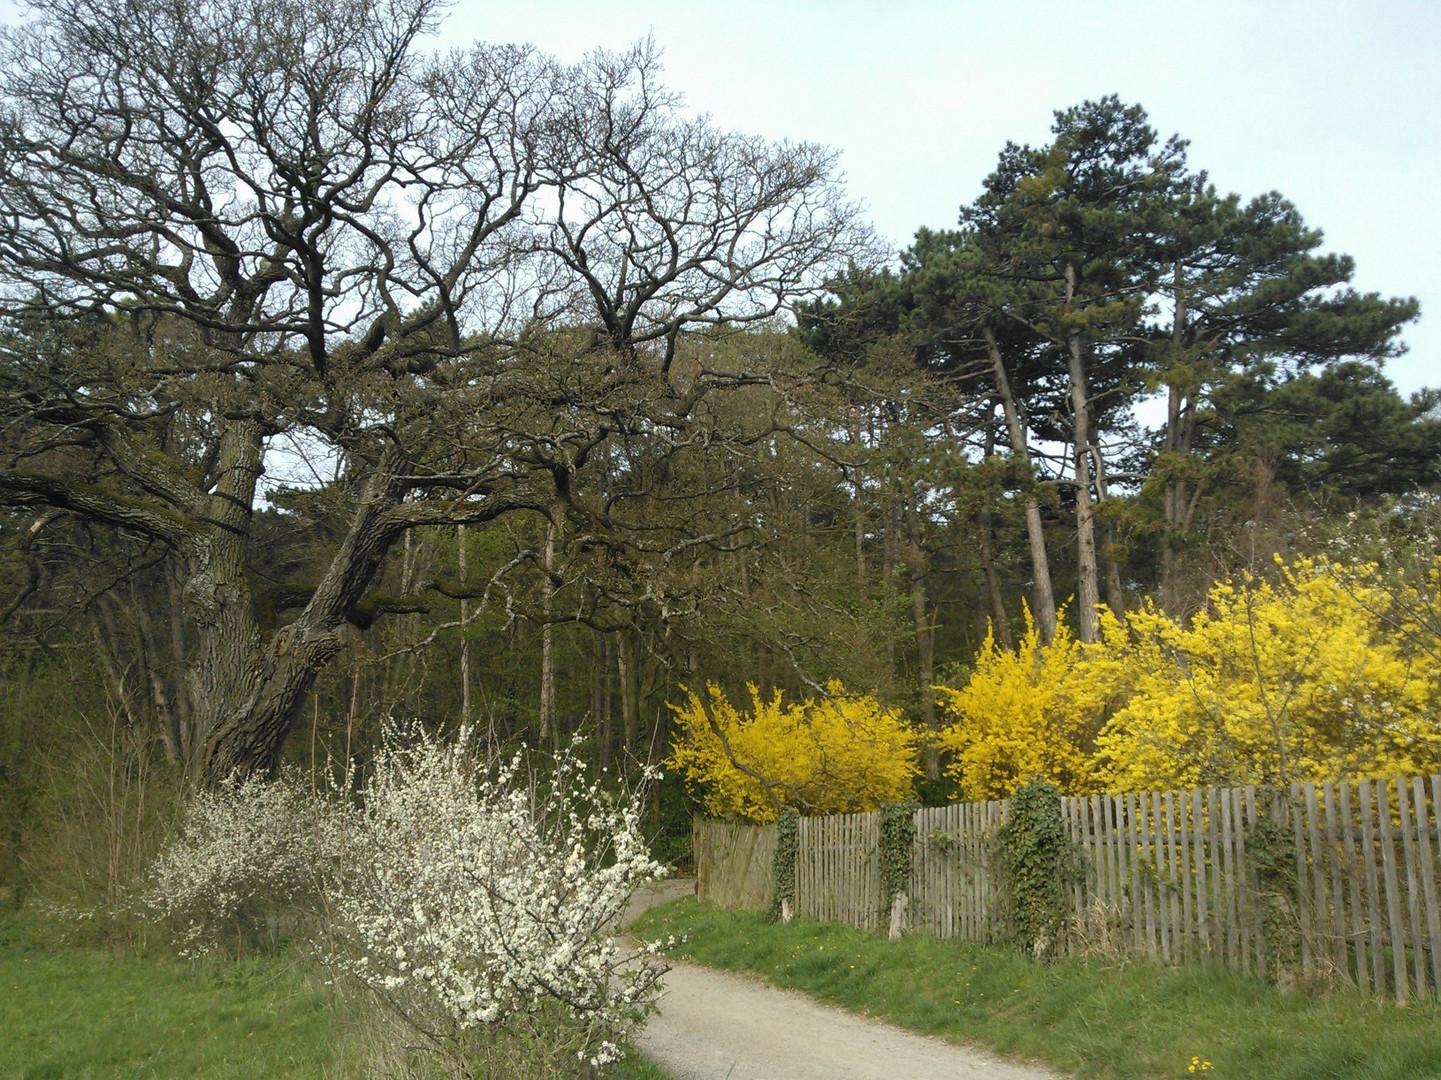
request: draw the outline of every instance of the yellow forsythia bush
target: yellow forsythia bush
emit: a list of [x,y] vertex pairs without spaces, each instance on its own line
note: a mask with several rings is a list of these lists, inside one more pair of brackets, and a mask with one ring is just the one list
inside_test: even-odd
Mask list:
[[1151,608],[1130,615],[1132,688],[1128,702],[1112,716],[1099,740],[1101,777],[1110,790],[1248,783],[1282,785],[1295,781],[1428,773],[1441,766],[1441,687],[1436,654],[1412,628],[1395,618],[1397,596],[1377,582],[1373,566],[1339,567],[1321,560],[1302,559],[1281,567],[1277,582],[1244,580],[1213,586],[1205,609],[1185,628]]
[[960,782],[966,800],[1003,798],[1033,778],[1044,778],[1069,794],[1094,789],[1095,740],[1123,675],[1123,630],[1111,619],[1104,628],[1108,646],[1083,646],[1062,622],[1052,643],[1043,646],[1033,619],[1027,610],[1025,631],[1014,653],[997,645],[993,633],[988,635],[964,687],[936,686],[945,715],[952,721],[938,735],[937,744],[949,754],[948,773]]
[[774,821],[781,805],[792,805],[806,815],[875,810],[883,803],[912,798],[918,771],[919,734],[900,710],[887,708],[871,695],[851,696],[838,681],[827,685],[827,696],[787,704],[778,690],[767,698],[752,684],[750,710],[738,710],[715,684],[708,686],[705,698],[682,686],[687,702],[672,706],[678,727],[669,764],[688,777],[709,814],[761,822]]
[[937,688],[951,723],[938,737],[968,798],[1002,797],[1033,777],[1045,777],[1069,793],[1146,790],[1429,773],[1441,769],[1441,647],[1433,608],[1438,589],[1423,595],[1381,580],[1373,566],[1340,566],[1323,560],[1303,559],[1279,567],[1275,582],[1247,577],[1213,586],[1205,609],[1185,625],[1149,606],[1119,621],[1104,616],[1101,641],[1084,646],[1061,627],[1054,641],[1043,647],[1032,624],[1014,653],[988,639],[965,686]]

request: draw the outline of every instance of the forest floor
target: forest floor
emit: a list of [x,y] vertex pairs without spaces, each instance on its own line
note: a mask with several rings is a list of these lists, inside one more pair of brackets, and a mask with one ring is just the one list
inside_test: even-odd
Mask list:
[[[1035,1067],[1016,1064],[975,1049],[900,1030],[882,1022],[819,1003],[800,993],[778,989],[747,977],[674,961],[658,1007],[635,1046],[677,1080],[1008,1080],[1053,1080],[1058,1074]],[[649,907],[670,902],[693,891],[693,881],[678,879],[659,883],[639,893],[627,917],[633,918]]]

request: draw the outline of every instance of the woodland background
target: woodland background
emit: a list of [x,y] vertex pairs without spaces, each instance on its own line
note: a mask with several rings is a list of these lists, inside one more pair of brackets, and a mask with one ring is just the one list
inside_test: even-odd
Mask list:
[[[750,141],[689,118],[657,82],[658,62],[646,46],[567,69],[527,52],[480,45],[442,79],[404,51],[434,12],[315,31],[328,64],[297,71],[281,37],[237,60],[185,66],[115,35],[75,41],[88,4],[71,0],[42,34],[7,38],[0,264],[6,300],[0,335],[0,656],[7,690],[0,704],[0,883],[13,892],[80,877],[79,903],[105,895],[142,862],[164,791],[241,772],[366,757],[387,720],[414,718],[444,730],[472,720],[499,746],[559,747],[578,735],[595,765],[623,774],[668,758],[685,687],[817,696],[835,679],[934,732],[944,724],[934,686],[964,687],[983,650],[1064,635],[1095,643],[1104,616],[1153,609],[1183,623],[1206,608],[1214,585],[1314,554],[1350,561],[1429,598],[1441,463],[1441,396],[1398,394],[1383,372],[1417,303],[1351,290],[1352,265],[1279,193],[1247,200],[1215,190],[1180,138],[1160,139],[1140,106],[1105,97],[1060,110],[1047,145],[1002,147],[981,198],[920,231],[898,258],[876,248],[824,149]],[[83,117],[62,108],[69,49],[166,101],[94,95]],[[358,193],[404,174],[435,210],[428,234],[407,236]],[[653,791],[653,830],[685,825],[697,793],[675,777]],[[941,803],[964,794],[935,748],[923,752],[921,799]],[[239,162],[263,179],[250,203],[215,212]],[[209,124],[210,100],[227,101],[242,135]],[[258,84],[298,113],[262,109],[246,95]]]

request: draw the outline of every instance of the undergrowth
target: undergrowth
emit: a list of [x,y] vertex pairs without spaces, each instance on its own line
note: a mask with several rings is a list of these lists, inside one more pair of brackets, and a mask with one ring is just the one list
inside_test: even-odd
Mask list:
[[1150,962],[1121,964],[1086,958],[1065,958],[1041,965],[1012,947],[978,945],[911,935],[895,943],[845,927],[810,922],[768,923],[759,915],[725,912],[686,899],[648,912],[635,927],[646,938],[686,935],[675,956],[726,969],[755,973],[778,985],[927,1034],[985,1045],[1011,1056],[1042,1062],[1065,1074],[1114,1080],[1190,1076],[1193,1061],[1210,1062],[1209,1077],[1269,1080],[1417,1080],[1441,1076],[1441,1011],[1433,1001],[1403,1007],[1340,994],[1324,1000],[1281,992],[1261,979],[1213,966],[1170,967]]

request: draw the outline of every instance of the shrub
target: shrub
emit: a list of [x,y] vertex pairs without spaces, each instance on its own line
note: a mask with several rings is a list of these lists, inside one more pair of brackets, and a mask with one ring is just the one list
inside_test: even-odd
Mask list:
[[700,792],[705,811],[719,817],[733,816],[756,822],[774,821],[782,806],[792,806],[805,813],[818,814],[874,810],[884,803],[912,798],[918,769],[919,734],[899,710],[887,708],[871,695],[849,695],[838,681],[830,683],[827,696],[786,705],[779,690],[766,699],[751,685],[752,709],[746,714],[737,709],[717,686],[709,685],[706,699],[687,689],[687,704],[673,707],[679,729],[670,761]]
[[322,802],[295,774],[287,773],[275,782],[233,779],[214,790],[199,791],[189,802],[179,833],[157,855],[140,899],[154,918],[171,928],[184,955],[199,955],[231,944],[242,950],[276,927],[278,920],[294,921],[296,914],[316,911],[324,859],[337,853],[325,851],[319,836],[328,816]]
[[1441,566],[1432,567],[1426,584],[1387,582],[1371,564],[1341,565],[1317,559],[1301,559],[1279,566],[1272,582],[1247,575],[1212,586],[1206,608],[1184,624],[1148,605],[1119,620],[1104,614],[1100,642],[1079,644],[1063,625],[1045,646],[1031,623],[1015,652],[1002,649],[988,636],[969,678],[961,688],[936,687],[951,721],[937,741],[951,755],[947,768],[972,799],[1004,797],[1031,777],[1043,777],[1071,795],[1100,790],[1148,790],[1251,783],[1283,786],[1293,781],[1430,773],[1441,767],[1441,728],[1435,721],[1435,702],[1441,693],[1441,646],[1437,642]]
[[1124,634],[1111,619],[1106,624],[1106,646],[1080,644],[1062,622],[1050,644],[1042,644],[1037,626],[1027,610],[1025,632],[1014,652],[999,647],[990,632],[963,687],[936,686],[949,723],[938,736],[938,745],[951,756],[946,771],[960,782],[968,800],[1001,799],[1032,777],[1043,777],[1067,791],[1087,790],[1093,784],[1094,744],[1121,672],[1115,661],[1124,653]]
[[297,775],[231,784],[195,798],[181,833],[158,860],[148,896],[156,913],[182,924],[183,945],[213,943],[289,901],[320,916],[319,939],[333,967],[365,988],[422,1046],[462,1075],[495,1075],[523,1052],[530,1075],[574,1075],[578,1059],[597,1066],[617,1059],[623,1039],[651,1006],[661,969],[647,950],[627,955],[614,938],[619,915],[638,884],[664,873],[647,853],[640,829],[640,792],[612,796],[584,780],[576,760],[563,754],[544,783],[528,770],[522,755],[501,762],[479,751],[468,727],[447,743],[418,732],[390,732],[352,800],[339,789],[314,795]]
[[1016,944],[1042,960],[1056,955],[1069,909],[1065,888],[1072,882],[1079,854],[1067,834],[1062,815],[1060,792],[1051,784],[1038,778],[1019,788],[1011,798],[1009,817],[996,834],[995,843],[1000,865],[1003,892],[1010,908]]
[[1104,783],[1122,790],[1250,783],[1273,785],[1338,777],[1429,773],[1441,765],[1441,731],[1434,720],[1439,666],[1435,654],[1413,646],[1422,636],[1392,615],[1393,598],[1371,581],[1370,567],[1340,567],[1321,560],[1303,559],[1281,567],[1274,583],[1247,577],[1212,587],[1206,608],[1186,627],[1151,609],[1131,614],[1133,689],[1124,707],[1116,712],[1099,739]]

